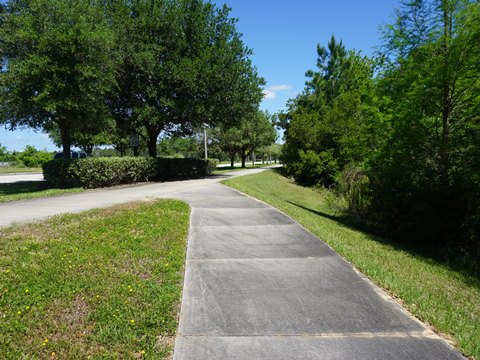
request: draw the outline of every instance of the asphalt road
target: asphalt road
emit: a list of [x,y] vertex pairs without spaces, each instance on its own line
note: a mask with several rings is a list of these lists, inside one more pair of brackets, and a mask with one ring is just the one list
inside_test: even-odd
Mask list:
[[43,181],[43,174],[41,173],[19,173],[17,174],[0,174],[0,184],[11,183],[19,182],[32,181]]

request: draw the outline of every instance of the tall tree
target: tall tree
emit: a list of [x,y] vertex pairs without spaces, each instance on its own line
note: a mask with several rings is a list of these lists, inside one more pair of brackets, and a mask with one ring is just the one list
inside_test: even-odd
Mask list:
[[277,137],[276,131],[271,116],[268,112],[258,111],[256,113],[242,118],[239,124],[235,126],[231,126],[225,125],[217,129],[215,136],[221,149],[230,155],[231,165],[233,168],[235,155],[238,154],[241,159],[243,169],[246,165],[246,160],[248,156],[258,149],[264,146],[268,146],[274,143]]
[[[331,184],[335,174],[330,171],[342,170],[346,167],[361,163],[376,147],[381,133],[380,119],[374,94],[374,87],[372,61],[357,52],[346,50],[344,45],[333,36],[326,47],[317,45],[317,70],[309,70],[306,74],[309,79],[303,92],[288,103],[288,111],[279,115],[279,123],[285,130],[285,145],[282,150],[282,159],[287,165],[287,169],[292,175],[300,177],[314,183]],[[319,169],[324,164],[328,164],[328,171],[321,171],[315,176],[307,164],[302,164],[307,161],[317,161]],[[304,170],[310,174],[306,178],[300,174]],[[315,154],[320,156],[317,160]]]
[[262,97],[260,85],[264,82],[257,74],[249,59],[251,51],[245,47],[235,26],[235,21],[229,18],[228,7],[218,8],[214,4],[196,0],[155,1],[139,0],[134,2],[126,1],[120,2],[112,1],[109,6],[117,32],[119,51],[122,55],[122,67],[118,74],[118,90],[110,101],[112,112],[120,126],[134,130],[142,127],[146,129],[148,148],[151,156],[156,156],[158,135],[163,131],[188,133],[203,123],[233,122],[242,111],[256,109]]
[[465,0],[421,0],[404,2],[397,14],[397,22],[386,29],[385,38],[384,59],[388,60],[379,82],[380,93],[390,98],[389,111],[391,119],[391,134],[378,156],[371,164],[372,208],[377,218],[390,229],[416,234],[408,237],[418,239],[430,239],[438,243],[461,239],[460,229],[469,227],[465,222],[465,218],[474,218],[474,204],[478,204],[478,163],[480,155],[478,124],[478,93],[480,85],[478,74],[480,64],[479,49],[479,3]]
[[72,132],[94,131],[105,118],[106,111],[102,98],[110,90],[114,81],[114,63],[112,54],[113,40],[111,29],[107,25],[100,7],[96,1],[86,0],[32,0],[28,1],[12,0],[5,5],[0,30],[0,53],[4,65],[0,71],[0,121],[13,129],[24,126],[47,131],[58,127],[65,156],[70,157],[71,138]]

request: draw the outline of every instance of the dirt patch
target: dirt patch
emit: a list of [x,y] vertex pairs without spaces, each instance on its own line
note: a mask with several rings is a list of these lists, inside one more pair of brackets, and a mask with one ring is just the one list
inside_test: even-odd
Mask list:
[[83,297],[78,296],[73,301],[66,305],[64,302],[56,302],[52,308],[48,312],[50,317],[53,321],[55,328],[55,332],[52,338],[54,340],[66,341],[79,344],[85,343],[86,336],[92,332],[93,325],[88,323],[88,317],[90,313],[89,305]]
[[[154,349],[157,350],[161,350],[169,348],[173,350],[175,340],[175,336],[158,336],[156,342]],[[169,360],[173,359],[173,351],[170,351],[170,353],[167,359]]]

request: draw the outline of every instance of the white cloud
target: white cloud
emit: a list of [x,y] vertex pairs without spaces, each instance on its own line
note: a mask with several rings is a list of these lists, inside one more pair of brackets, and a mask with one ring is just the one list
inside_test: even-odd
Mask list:
[[282,84],[280,85],[273,85],[263,90],[264,95],[264,99],[272,99],[276,98],[278,92],[290,90],[292,87],[289,85]]
[[276,93],[272,91],[270,91],[266,89],[263,90],[264,98],[265,99],[274,99],[276,97]]
[[283,85],[274,85],[270,87],[269,86],[269,90],[276,92],[279,91],[283,91],[290,90],[292,87],[290,85],[286,85],[282,84]]

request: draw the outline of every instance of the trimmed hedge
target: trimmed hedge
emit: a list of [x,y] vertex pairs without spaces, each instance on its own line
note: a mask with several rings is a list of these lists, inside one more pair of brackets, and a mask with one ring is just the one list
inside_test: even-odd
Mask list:
[[74,159],[54,159],[43,165],[44,177],[48,184],[54,187],[61,188],[81,187],[86,188],[95,188],[149,181],[192,178],[209,174],[216,166],[216,160],[184,159],[129,157],[128,157],[102,157],[98,158]]

